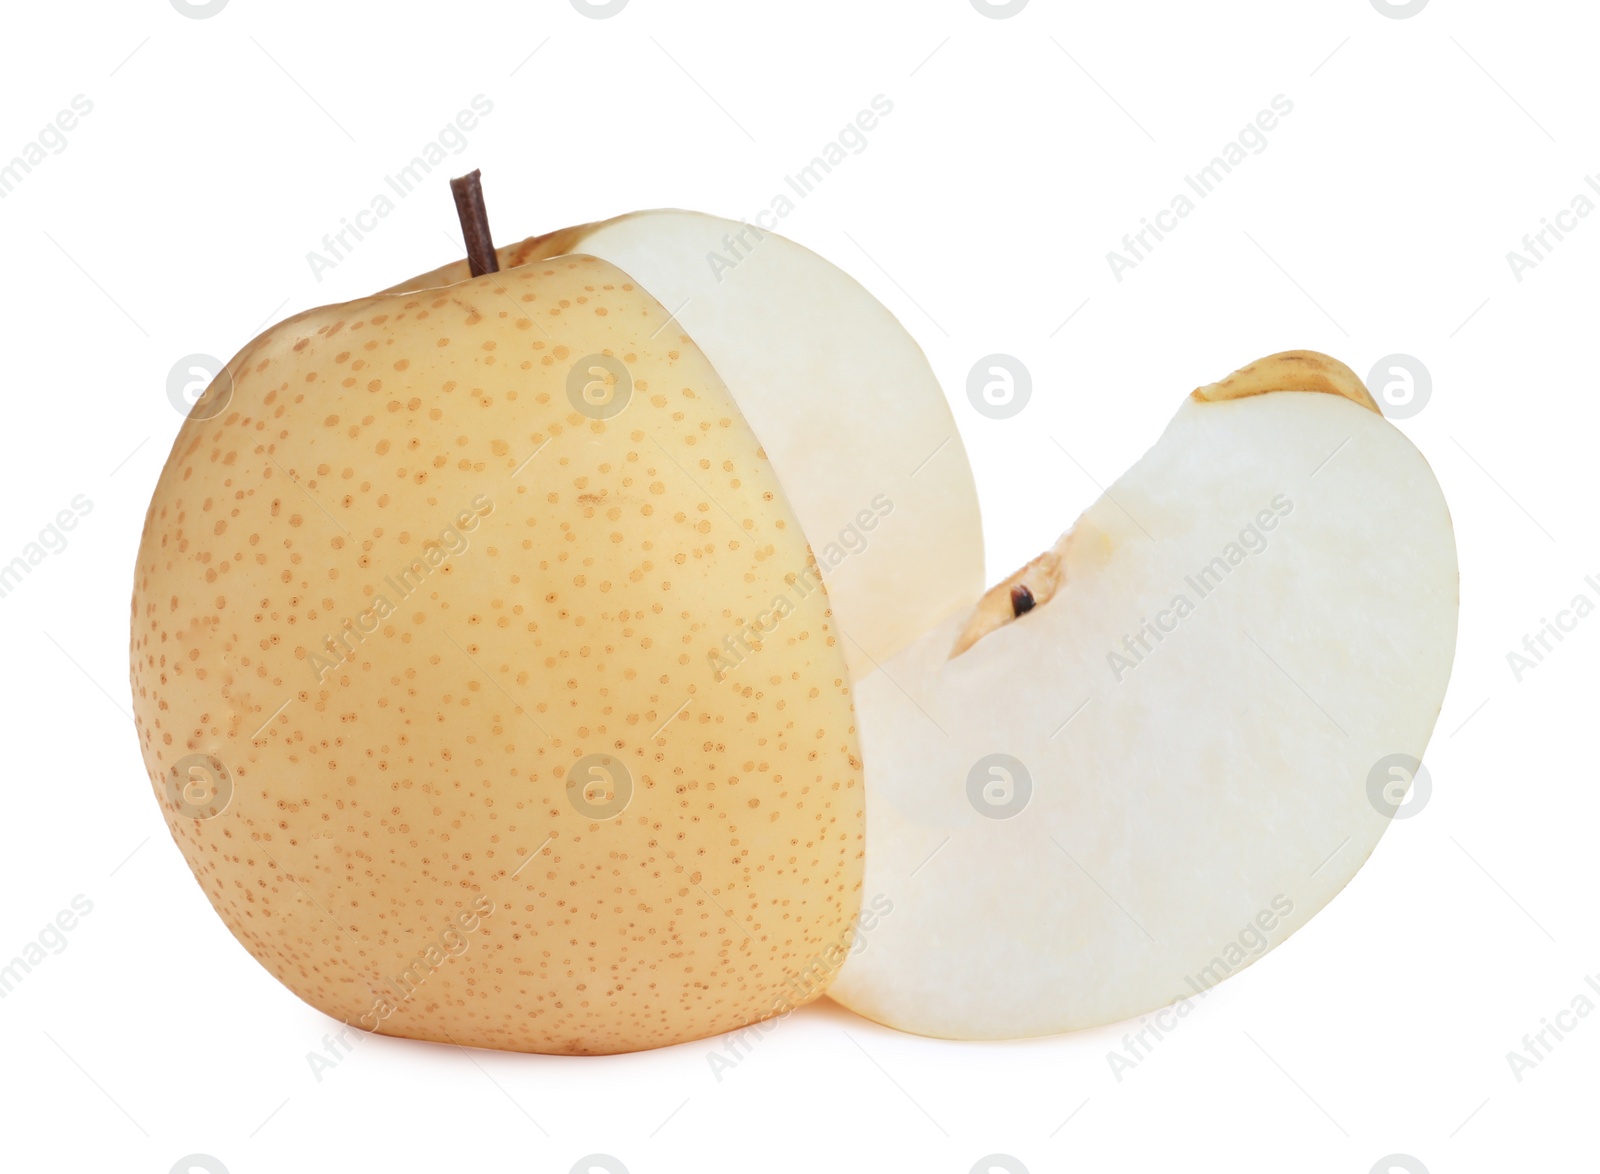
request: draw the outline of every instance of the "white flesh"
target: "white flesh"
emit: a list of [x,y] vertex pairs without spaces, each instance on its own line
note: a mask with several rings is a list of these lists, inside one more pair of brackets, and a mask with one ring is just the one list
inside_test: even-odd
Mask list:
[[[1187,400],[1160,440],[1062,539],[1065,578],[1056,596],[948,659],[967,616],[954,615],[855,685],[866,772],[869,844],[864,893],[892,900],[829,993],[866,1017],[909,1031],[955,1039],[1048,1035],[1128,1018],[1202,990],[1282,941],[1342,889],[1371,852],[1389,821],[1369,800],[1368,773],[1379,759],[1398,752],[1421,758],[1442,702],[1453,656],[1458,596],[1455,549],[1445,501],[1423,457],[1383,418],[1337,395],[1280,391],[1217,404]],[[1012,818],[984,818],[968,799],[968,769],[994,751],[1015,756],[1032,774],[1032,799]],[[1202,595],[1191,579],[1254,524],[1266,540]],[[1194,609],[1136,657],[1123,643],[1182,595]],[[1292,505],[1266,533],[1257,519],[1280,496]],[[1118,674],[1107,657],[1115,651],[1131,663]]]

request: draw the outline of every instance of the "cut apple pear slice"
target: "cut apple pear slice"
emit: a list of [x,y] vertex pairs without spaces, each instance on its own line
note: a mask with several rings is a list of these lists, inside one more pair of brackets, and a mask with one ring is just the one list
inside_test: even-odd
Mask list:
[[[710,359],[761,442],[822,570],[852,672],[862,673],[970,600],[983,586],[983,548],[975,484],[950,409],[924,354],[892,314],[853,278],[815,253],[773,232],[700,213],[658,209],[551,232],[497,250],[502,271],[571,252],[597,256],[619,266],[663,304]],[[468,263],[459,260],[393,288],[402,292],[449,285],[468,278]]]
[[863,902],[893,911],[878,920],[829,993],[875,1021],[926,1035],[972,1039],[1039,1036],[1121,1020],[1203,991],[1284,940],[1352,879],[1390,822],[1397,781],[1420,759],[1440,709],[1453,658],[1458,600],[1457,565],[1449,513],[1429,466],[1342,364],[1306,351],[1266,359],[1190,396],[1155,446],[1107,490],[1050,552],[856,681],[855,700],[867,778],[868,850]]

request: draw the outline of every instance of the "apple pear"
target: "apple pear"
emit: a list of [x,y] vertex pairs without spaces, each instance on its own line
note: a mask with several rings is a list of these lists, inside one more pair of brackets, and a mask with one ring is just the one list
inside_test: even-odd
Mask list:
[[1449,513],[1429,466],[1343,364],[1311,352],[1284,352],[1192,393],[1153,448],[1104,492],[1050,550],[854,682],[867,789],[866,890],[893,903],[830,988],[830,996],[873,1020],[919,1034],[971,1040],[1039,1036],[1123,1020],[1205,992],[1291,935],[1351,880],[1393,818],[1433,730],[1451,670],[1458,608],[1458,571]]
[[[548,235],[502,251],[499,272],[448,268],[371,297],[307,312],[269,329],[234,358],[180,430],[147,514],[132,597],[132,684],[140,749],[171,833],[221,919],[255,958],[303,1000],[354,1027],[415,1038],[524,1051],[587,1054],[652,1048],[740,1027],[818,996],[843,961],[860,906],[864,801],[848,668],[907,642],[983,582],[975,492],[948,409],[922,355],[885,309],[821,258],[770,233],[723,283],[675,272],[736,224],[684,213],[659,213]],[[920,572],[921,544],[945,530],[947,576],[932,583]]]

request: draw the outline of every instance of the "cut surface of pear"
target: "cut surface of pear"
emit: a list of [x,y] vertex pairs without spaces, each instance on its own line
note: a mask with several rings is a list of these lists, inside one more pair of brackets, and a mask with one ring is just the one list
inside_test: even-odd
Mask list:
[[930,1036],[983,1039],[1046,1035],[1121,1020],[1203,992],[1286,939],[1353,878],[1392,818],[1372,780],[1394,756],[1420,760],[1442,703],[1454,652],[1459,581],[1451,525],[1443,496],[1424,459],[1379,413],[1344,365],[1301,351],[1257,364],[1188,398],[1159,440],[1046,554],[1012,578],[1041,585],[1033,608],[1013,617],[1009,581],[855,682],[869,805],[865,894],[893,902],[831,988],[830,996],[877,1022]]
[[[205,893],[242,945],[299,997],[350,1025],[420,1039],[538,1052],[606,1053],[658,1046],[730,1030],[816,995],[851,938],[859,902],[863,797],[846,666],[823,587],[793,583],[809,564],[806,536],[758,439],[717,371],[666,308],[609,262],[567,256],[420,292],[387,294],[309,312],[265,332],[231,363],[233,391],[224,411],[185,422],[154,494],[139,553],[132,610],[132,684],[140,746],[169,827]],[[790,605],[749,656],[719,676],[707,667],[726,635],[769,613],[780,594]],[[626,393],[623,410],[597,419],[584,406]]]
[[[617,264],[667,307],[720,373],[761,442],[802,525],[824,574],[851,669],[860,674],[982,591],[984,558],[976,487],[950,409],[924,354],[892,314],[855,280],[819,255],[775,233],[698,212],[657,209],[549,233],[498,249],[502,270],[568,252],[591,253]],[[395,287],[411,291],[465,279],[467,264],[460,260]]]

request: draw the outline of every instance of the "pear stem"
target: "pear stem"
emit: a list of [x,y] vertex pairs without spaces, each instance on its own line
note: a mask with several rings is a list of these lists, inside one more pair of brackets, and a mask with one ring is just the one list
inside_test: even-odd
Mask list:
[[499,271],[498,259],[491,236],[480,177],[480,170],[475,169],[467,175],[449,180],[457,210],[467,251],[471,276],[475,277]]

